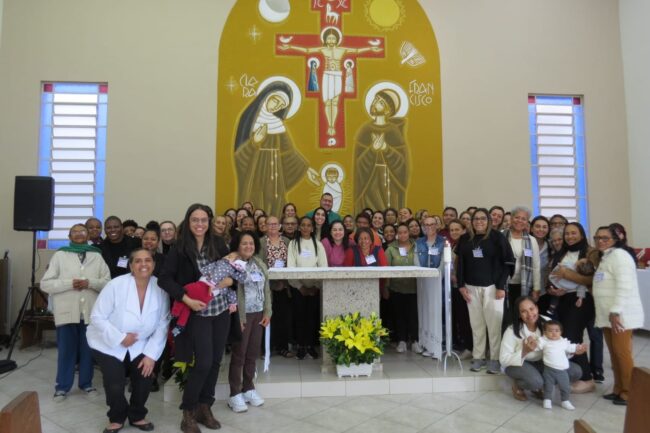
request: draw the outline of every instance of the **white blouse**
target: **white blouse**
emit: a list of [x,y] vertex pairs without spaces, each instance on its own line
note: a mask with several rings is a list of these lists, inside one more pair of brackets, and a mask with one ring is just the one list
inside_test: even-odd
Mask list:
[[[86,334],[89,346],[105,354],[124,360],[128,351],[131,360],[142,354],[156,361],[161,355],[166,342],[169,319],[169,296],[158,286],[156,277],[151,276],[141,311],[135,280],[131,273],[117,277],[109,282],[98,296],[91,314],[90,321]],[[136,342],[128,348],[120,344],[128,333],[134,333],[138,336]]]

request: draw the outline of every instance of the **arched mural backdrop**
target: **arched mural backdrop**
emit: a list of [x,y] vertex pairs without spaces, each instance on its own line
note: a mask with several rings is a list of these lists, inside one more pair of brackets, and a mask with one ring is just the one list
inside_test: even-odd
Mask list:
[[278,216],[283,204],[289,201],[296,203],[300,214],[315,208],[323,191],[334,195],[334,210],[341,214],[358,212],[365,207],[376,209],[405,206],[440,211],[443,203],[440,71],[438,46],[430,22],[416,0],[239,0],[232,9],[221,37],[219,56],[216,204],[218,212],[248,200]]

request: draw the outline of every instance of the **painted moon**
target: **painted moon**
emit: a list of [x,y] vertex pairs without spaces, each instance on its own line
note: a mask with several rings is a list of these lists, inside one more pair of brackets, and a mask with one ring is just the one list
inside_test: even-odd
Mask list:
[[259,12],[264,19],[269,22],[276,23],[283,21],[289,16],[290,10],[290,5],[288,0],[259,0],[258,8]]

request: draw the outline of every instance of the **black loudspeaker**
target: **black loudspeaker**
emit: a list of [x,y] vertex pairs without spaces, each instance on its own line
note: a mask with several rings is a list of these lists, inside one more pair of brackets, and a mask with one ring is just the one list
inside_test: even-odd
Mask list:
[[54,180],[52,177],[30,176],[16,176],[15,181],[14,210],[14,230],[21,231],[48,231],[52,229],[53,225],[54,203]]

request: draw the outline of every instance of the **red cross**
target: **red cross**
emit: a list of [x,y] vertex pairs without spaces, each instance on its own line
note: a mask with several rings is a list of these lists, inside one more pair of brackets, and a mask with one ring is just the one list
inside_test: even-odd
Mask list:
[[[305,60],[303,66],[305,73],[305,96],[319,99],[319,125],[318,132],[320,148],[345,148],[345,99],[356,98],[358,93],[357,76],[359,70],[358,58],[384,58],[385,41],[383,37],[349,36],[342,33],[343,14],[351,11],[351,0],[312,0],[311,10],[320,12],[320,34],[276,34],[276,55],[302,56]],[[327,35],[331,33],[339,38],[334,48],[326,46]],[[318,68],[312,68],[311,62],[317,64]],[[352,68],[346,67],[352,64]]]

